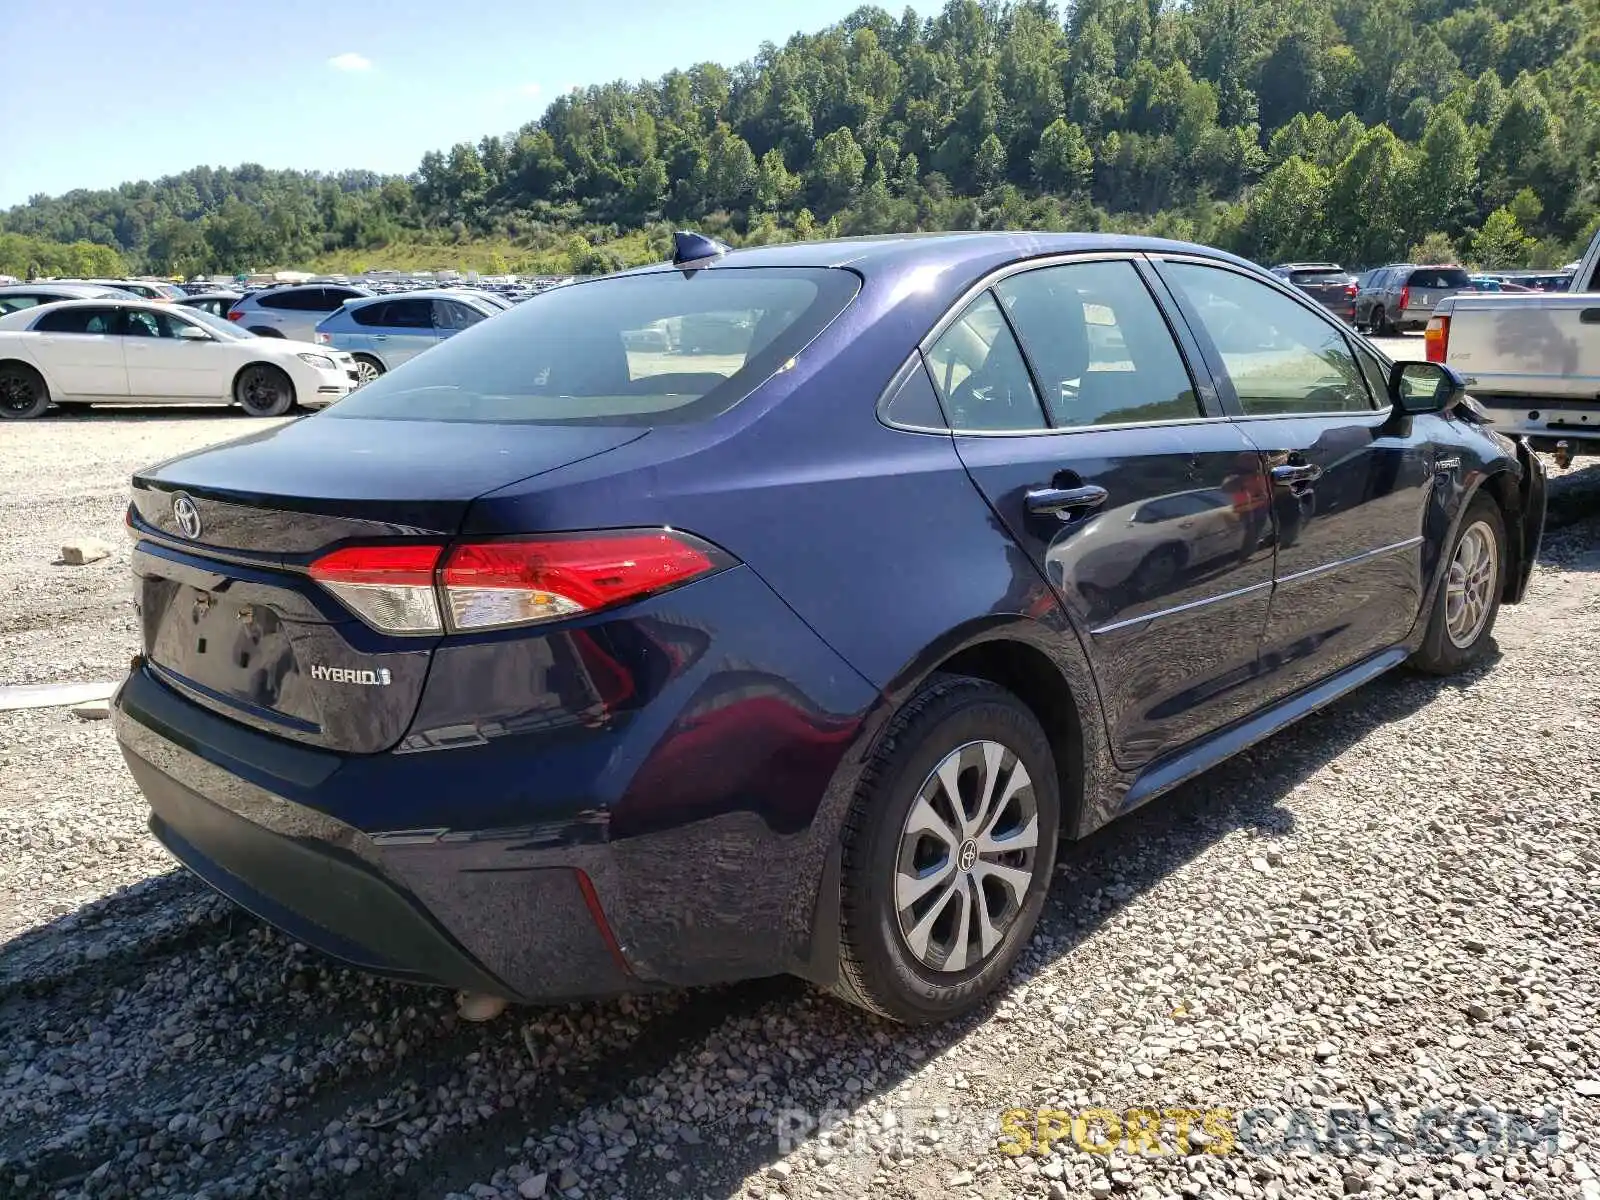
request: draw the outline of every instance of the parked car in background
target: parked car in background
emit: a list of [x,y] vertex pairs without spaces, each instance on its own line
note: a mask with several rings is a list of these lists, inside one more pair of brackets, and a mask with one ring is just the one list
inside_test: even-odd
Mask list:
[[52,282],[19,284],[0,287],[0,315],[40,305],[71,299],[131,299],[133,294],[119,288],[98,285]]
[[297,404],[310,406],[338,400],[355,386],[354,365],[347,356],[310,344],[259,338],[207,313],[161,302],[92,299],[64,301],[18,311],[0,318],[0,418],[21,419],[41,416],[53,401],[65,407],[105,402],[174,403],[231,402],[253,416],[280,416]]
[[260,336],[281,337],[313,343],[316,325],[325,317],[339,308],[345,301],[364,298],[373,294],[366,287],[332,284],[310,284],[276,287],[248,293],[227,312],[227,319]]
[[502,311],[510,309],[513,305],[509,299],[496,292],[479,288],[465,287],[450,287],[442,290],[454,295],[464,294],[478,299]]
[[1460,293],[1440,301],[1425,333],[1427,359],[1448,365],[1462,374],[1474,398],[1502,433],[1528,438],[1535,447],[1552,451],[1563,466],[1577,455],[1600,454],[1600,235],[1597,231],[1572,278],[1574,290],[1495,295]]
[[1391,264],[1375,271],[1357,292],[1354,322],[1358,329],[1382,335],[1418,330],[1426,327],[1436,301],[1457,292],[1473,290],[1472,280],[1465,270],[1457,266]]
[[[727,249],[681,233],[673,262],[553,289],[463,333],[317,415],[137,472],[128,517],[144,649],[113,701],[115,731],[162,843],[208,883],[301,941],[374,971],[529,1002],[794,972],[886,1017],[919,1024],[968,1013],[1005,980],[1029,940],[1051,885],[1058,836],[1081,837],[1405,661],[1440,675],[1468,668],[1488,651],[1498,605],[1523,598],[1546,507],[1539,459],[1480,425],[1451,372],[1430,362],[1391,363],[1321,306],[1253,264],[1202,246],[1112,235],[993,232]],[[629,348],[635,331],[676,325],[684,333],[672,353]],[[1106,552],[1125,536],[1138,558]]]
[[316,325],[312,340],[352,354],[361,384],[372,380],[457,333],[504,310],[469,291],[435,290],[351,300]]
[[72,281],[94,285],[117,288],[140,298],[156,302],[171,302],[183,299],[185,293],[175,285],[159,281],[138,280],[89,279],[91,280]]
[[1356,278],[1336,263],[1290,263],[1272,267],[1270,272],[1301,290],[1341,319],[1354,323],[1355,317]]
[[244,294],[237,291],[215,290],[188,293],[185,298],[179,302],[182,306],[201,310],[214,316],[225,317],[234,305],[244,298]]

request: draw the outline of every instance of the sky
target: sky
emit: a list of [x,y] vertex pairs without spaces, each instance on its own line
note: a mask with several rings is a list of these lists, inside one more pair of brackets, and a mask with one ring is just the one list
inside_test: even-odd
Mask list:
[[[229,0],[82,0],[71,5],[0,0],[0,46],[5,46],[5,98],[0,115],[0,209],[46,194],[155,178],[199,165],[234,166],[247,161],[277,168],[410,172],[426,151],[515,129],[540,115],[553,97],[575,86],[650,78],[706,60],[732,66],[753,56],[764,40],[782,44],[793,32],[814,32],[857,9],[863,0],[343,0],[277,0],[265,5]],[[912,0],[925,16],[938,10],[934,0]],[[882,5],[898,14],[901,2]]]

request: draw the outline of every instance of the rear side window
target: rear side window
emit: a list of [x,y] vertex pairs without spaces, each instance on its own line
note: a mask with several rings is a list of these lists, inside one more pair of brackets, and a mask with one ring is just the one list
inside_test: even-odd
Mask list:
[[1201,414],[1193,384],[1168,327],[1132,262],[1103,260],[1031,270],[1004,280],[995,288],[1036,371],[1052,425],[1070,427],[1197,418]]
[[931,347],[927,355],[927,366],[942,400],[949,427],[957,431],[995,432],[1045,429],[1047,423],[1020,350],[994,297],[987,291],[974,301]]
[[369,304],[352,309],[349,314],[354,323],[362,326],[377,327],[385,326],[389,323],[387,317],[390,306],[388,302]]
[[1418,289],[1446,289],[1471,288],[1471,280],[1466,271],[1459,269],[1419,269],[1411,273],[1408,283],[1410,287]]
[[8,313],[39,305],[42,301],[39,297],[31,295],[12,295],[8,296],[0,296],[0,313]]
[[1290,281],[1301,286],[1326,285],[1344,285],[1350,279],[1343,271],[1312,270],[1291,272]]
[[257,295],[257,305],[263,308],[288,310],[299,308],[297,293],[278,291],[270,291]]
[[328,418],[652,425],[702,419],[730,408],[807,345],[856,297],[860,279],[852,272],[829,268],[723,268],[687,272],[663,271],[618,276],[551,289],[491,321],[483,321],[407,364],[406,371],[383,375],[325,412]]
[[105,308],[71,308],[43,314],[33,327],[34,331],[44,333],[89,334],[109,334],[116,331],[116,310]]

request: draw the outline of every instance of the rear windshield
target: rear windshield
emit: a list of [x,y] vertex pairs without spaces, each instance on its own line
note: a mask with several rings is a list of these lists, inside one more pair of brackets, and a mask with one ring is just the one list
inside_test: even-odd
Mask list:
[[1291,272],[1290,278],[1293,283],[1303,285],[1321,285],[1332,284],[1343,285],[1350,281],[1350,276],[1340,270],[1302,270]]
[[1471,280],[1466,271],[1458,268],[1418,269],[1410,275],[1409,284],[1412,288],[1471,288]]
[[368,384],[326,411],[326,417],[494,422],[656,424],[703,419],[730,408],[807,345],[851,302],[860,287],[857,275],[837,268],[709,268],[686,273],[675,271],[619,276],[552,289],[489,321],[482,322]]

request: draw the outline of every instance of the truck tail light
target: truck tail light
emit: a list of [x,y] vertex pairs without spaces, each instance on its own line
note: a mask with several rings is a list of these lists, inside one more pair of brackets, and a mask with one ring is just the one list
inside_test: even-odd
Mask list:
[[445,630],[444,613],[455,630],[491,629],[545,622],[613,607],[673,588],[735,564],[733,557],[691,535],[663,528],[574,534],[555,534],[445,547],[431,542],[343,547],[313,562],[309,575],[374,628],[396,634],[442,634]]
[[1426,361],[1443,364],[1446,360],[1448,345],[1450,319],[1449,315],[1433,315],[1424,331],[1425,355]]

